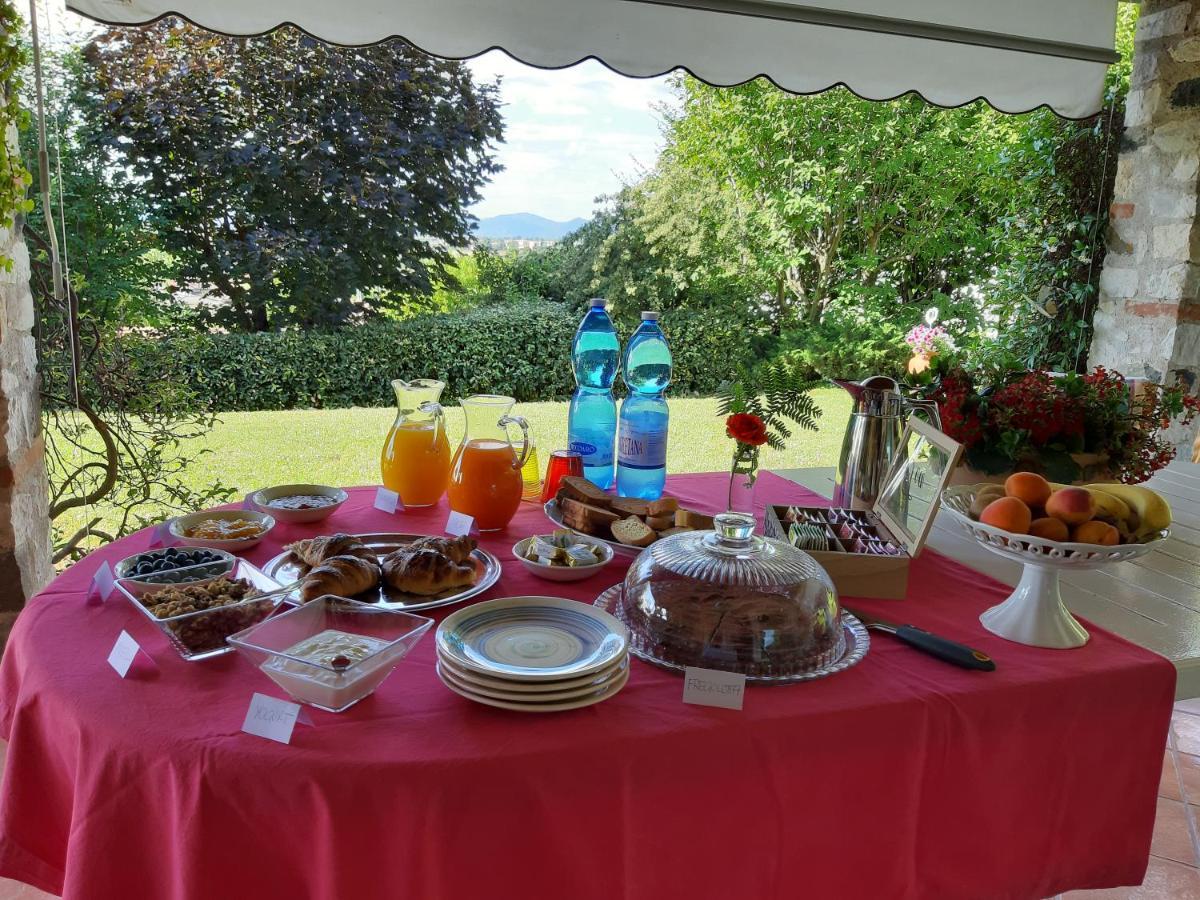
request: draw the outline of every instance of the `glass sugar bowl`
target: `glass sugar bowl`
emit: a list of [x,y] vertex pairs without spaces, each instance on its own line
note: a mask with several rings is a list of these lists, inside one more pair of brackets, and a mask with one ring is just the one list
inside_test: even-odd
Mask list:
[[630,629],[632,651],[643,660],[673,669],[697,667],[745,674],[750,682],[780,683],[807,680],[845,669],[864,656],[869,640],[858,621],[841,613],[837,592],[828,574],[811,556],[783,541],[754,535],[755,519],[747,514],[728,512],[716,516],[714,531],[682,532],[660,540],[643,551],[629,569],[623,586],[609,592],[608,606]]

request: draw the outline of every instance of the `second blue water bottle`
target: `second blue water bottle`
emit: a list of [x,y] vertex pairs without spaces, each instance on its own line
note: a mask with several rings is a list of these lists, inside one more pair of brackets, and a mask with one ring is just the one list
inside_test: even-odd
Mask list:
[[628,389],[628,395],[621,405],[618,429],[617,454],[617,492],[622,496],[653,500],[661,497],[665,484],[667,439],[669,419],[668,407],[663,395],[670,383],[672,374],[672,359],[665,337],[658,324],[658,313],[643,311],[641,324],[626,344],[622,362],[624,379]]

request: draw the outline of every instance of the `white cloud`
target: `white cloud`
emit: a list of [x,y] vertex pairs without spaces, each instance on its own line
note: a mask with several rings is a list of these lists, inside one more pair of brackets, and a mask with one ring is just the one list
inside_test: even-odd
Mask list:
[[673,99],[666,77],[636,79],[616,74],[595,60],[565,69],[543,70],[521,64],[498,50],[468,63],[478,79],[488,81],[500,78],[507,141],[498,150],[498,160],[506,167],[484,190],[484,198],[474,209],[477,215],[486,216],[515,212],[532,212],[558,220],[589,216],[598,195],[611,194],[655,162],[662,143],[656,106]]

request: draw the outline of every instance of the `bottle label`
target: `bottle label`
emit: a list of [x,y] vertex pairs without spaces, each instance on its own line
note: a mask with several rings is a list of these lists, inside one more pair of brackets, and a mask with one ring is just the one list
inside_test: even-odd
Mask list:
[[604,467],[613,465],[613,455],[611,447],[598,447],[594,444],[584,440],[575,439],[569,442],[568,447],[571,451],[579,453],[583,459],[584,467]]
[[667,434],[665,430],[642,430],[622,422],[618,443],[618,461],[622,467],[637,469],[656,469],[663,468],[666,462]]

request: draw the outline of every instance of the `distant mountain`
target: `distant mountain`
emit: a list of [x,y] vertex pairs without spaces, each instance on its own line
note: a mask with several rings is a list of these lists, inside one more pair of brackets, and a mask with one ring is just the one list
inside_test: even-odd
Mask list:
[[558,240],[585,224],[586,220],[582,218],[576,218],[563,222],[551,220],[535,214],[525,213],[515,213],[482,218],[475,230],[476,237],[487,239],[513,239]]

